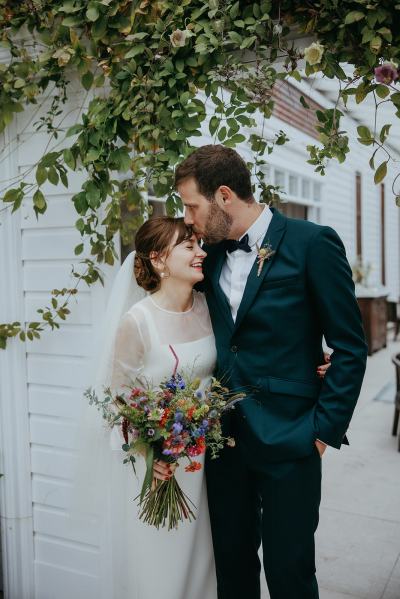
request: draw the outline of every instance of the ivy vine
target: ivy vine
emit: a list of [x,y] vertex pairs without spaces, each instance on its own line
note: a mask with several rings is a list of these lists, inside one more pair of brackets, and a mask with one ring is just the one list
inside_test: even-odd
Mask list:
[[[349,95],[354,95],[357,103],[373,95],[377,112],[382,102],[391,102],[400,116],[399,70],[400,38],[400,5],[390,0],[271,1],[193,0],[168,1],[140,0],[23,0],[18,3],[0,0],[0,43],[9,58],[0,65],[0,133],[30,104],[42,104],[47,93],[51,100],[48,112],[35,123],[36,130],[46,130],[50,145],[60,137],[64,147],[59,144],[39,158],[33,169],[2,190],[0,198],[5,208],[15,212],[30,196],[37,219],[47,211],[47,201],[41,187],[46,183],[68,187],[71,171],[86,171],[85,183],[71,199],[77,213],[76,227],[83,239],[75,248],[76,256],[83,254],[87,242],[91,257],[82,261],[82,272],[74,272],[76,287],[52,291],[51,306],[38,311],[38,322],[0,324],[0,348],[5,348],[9,337],[36,339],[46,327],[55,328],[68,316],[68,301],[83,281],[89,285],[101,279],[100,264],[113,264],[117,253],[113,242],[117,231],[126,243],[143,218],[149,215],[148,194],[166,198],[167,213],[173,214],[182,207],[173,187],[174,168],[193,148],[193,138],[201,136],[207,114],[211,114],[207,129],[215,142],[234,147],[247,140],[253,156],[249,164],[265,203],[275,200],[279,191],[264,178],[264,163],[275,146],[289,141],[283,130],[270,139],[264,125],[273,112],[273,88],[278,80],[301,79],[300,68],[308,75],[319,73],[338,82],[338,100],[334,108],[317,111],[319,144],[309,146],[309,162],[323,175],[329,158],[344,161],[349,150],[348,137],[339,124]],[[390,122],[378,131],[359,127],[359,142],[373,147],[370,163],[377,183],[385,177],[388,163],[393,158],[387,144]],[[65,131],[62,115],[69,91],[69,81],[78,79],[89,100],[76,123]],[[317,40],[304,50],[292,42],[294,29]],[[343,62],[351,66],[351,77],[343,67]],[[302,107],[309,108],[305,99],[301,96]]]

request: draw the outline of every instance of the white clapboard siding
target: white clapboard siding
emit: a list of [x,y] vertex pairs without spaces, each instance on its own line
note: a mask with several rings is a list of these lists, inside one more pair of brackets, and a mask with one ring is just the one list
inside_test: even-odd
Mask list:
[[[83,389],[87,387],[89,383],[89,361],[78,357],[50,356],[32,354],[28,354],[27,359],[27,372],[28,382],[37,384],[50,385]],[[79,349],[77,345],[77,352],[79,356]]]
[[30,419],[30,442],[45,445],[52,447],[62,448],[71,450],[75,448],[77,430],[75,422],[72,420],[63,419],[58,417],[31,414]]
[[89,357],[92,353],[92,344],[91,327],[88,325],[76,325],[66,324],[60,326],[60,330],[57,330],[57,334],[48,330],[42,333],[40,339],[29,343],[28,341],[28,346],[31,354],[43,354],[73,356],[80,356]]
[[[39,533],[56,536],[61,539],[65,538],[67,540],[80,542],[97,547],[100,541],[99,530],[99,522],[95,518],[91,519],[82,520],[79,529],[71,525],[71,521],[68,517],[63,509],[35,504],[33,510],[34,532]],[[79,598],[84,597],[84,595],[78,595]],[[68,566],[65,563],[59,565]]]
[[47,446],[34,443],[31,443],[31,464],[33,472],[47,476],[52,476],[55,478],[63,478],[71,481],[76,468],[77,457],[72,450],[55,447],[51,445]]
[[59,539],[55,537],[37,533],[35,537],[36,557],[37,561],[57,566],[60,564],[69,564],[70,567],[78,572],[95,576],[97,571],[99,556],[96,547],[77,543],[63,539]]
[[77,413],[80,404],[82,399],[80,389],[64,388],[57,386],[48,386],[29,384],[28,389],[29,410],[31,414],[45,415],[57,417],[70,418],[72,414]]
[[82,266],[75,260],[60,260],[54,261],[47,259],[48,260],[36,261],[25,260],[23,267],[23,285],[24,291],[50,291],[55,288],[60,289],[65,287],[70,288],[75,285],[76,279],[71,276],[72,266],[78,272],[82,272]]
[[78,231],[69,227],[64,228],[40,229],[34,229],[23,231],[22,238],[22,258],[29,261],[44,260],[59,260],[76,259],[74,252],[74,247],[80,242],[81,237]]
[[67,599],[84,597],[88,599],[99,597],[101,592],[101,587],[98,577],[92,576],[70,569],[54,566],[47,562],[36,560],[35,565],[36,595],[37,599]]

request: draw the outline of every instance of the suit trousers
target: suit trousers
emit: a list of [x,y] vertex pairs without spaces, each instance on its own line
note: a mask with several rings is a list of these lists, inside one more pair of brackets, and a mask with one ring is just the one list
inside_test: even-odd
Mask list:
[[207,489],[218,586],[218,599],[260,599],[260,576],[261,566],[258,551],[262,542],[263,566],[271,599],[315,599],[319,597],[315,569],[315,555],[314,536],[318,523],[321,492],[321,459],[316,446],[309,456],[288,462],[273,462],[265,464],[262,471],[253,469],[251,464],[246,463],[239,446],[224,448],[217,459],[206,459]]

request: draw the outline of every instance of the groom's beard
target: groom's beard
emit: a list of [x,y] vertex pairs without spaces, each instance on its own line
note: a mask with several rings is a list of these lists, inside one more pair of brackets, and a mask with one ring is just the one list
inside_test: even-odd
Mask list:
[[229,237],[229,235],[233,222],[233,218],[222,210],[216,203],[215,201],[210,201],[209,211],[203,234],[203,239],[206,244],[216,244]]

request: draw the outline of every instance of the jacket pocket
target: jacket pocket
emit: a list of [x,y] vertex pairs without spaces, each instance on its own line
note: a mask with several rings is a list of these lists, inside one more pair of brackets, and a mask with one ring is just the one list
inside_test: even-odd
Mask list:
[[300,278],[298,275],[277,279],[268,279],[268,275],[261,285],[261,289],[271,289],[279,287],[284,287],[294,285],[299,282]]
[[271,394],[280,394],[308,398],[313,399],[317,399],[319,395],[322,383],[310,381],[299,381],[290,379],[286,379],[269,376],[259,380],[259,387],[264,390],[269,392]]

